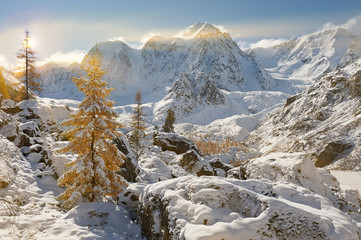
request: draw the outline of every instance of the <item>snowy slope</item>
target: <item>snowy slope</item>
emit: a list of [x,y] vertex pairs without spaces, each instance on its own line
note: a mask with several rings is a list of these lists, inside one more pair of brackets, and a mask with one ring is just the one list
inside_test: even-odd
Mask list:
[[313,85],[305,92],[295,95],[288,99],[284,107],[276,110],[270,114],[250,136],[248,141],[258,147],[263,154],[267,154],[271,152],[289,152],[300,151],[310,153],[316,166],[323,167],[328,165],[331,168],[354,170],[361,170],[360,156],[361,150],[360,142],[361,120],[360,110],[361,102],[361,71],[349,77],[346,77],[341,74],[337,75],[331,74],[323,78],[317,83]]
[[57,63],[51,62],[37,68],[38,72],[41,76],[43,84],[43,91],[41,95],[56,99],[62,99],[69,98],[69,96],[73,96],[69,99],[82,99],[84,96],[77,88],[72,81],[71,77],[75,77],[81,74],[81,69],[79,63],[74,63],[67,67]]
[[254,57],[259,64],[270,74],[275,78],[278,79],[277,83],[282,86],[291,82],[295,83],[295,91],[303,90],[326,73],[331,72],[337,69],[342,69],[347,68],[348,75],[356,72],[358,66],[348,66],[359,59],[360,46],[358,42],[361,40],[359,36],[343,28],[339,27],[331,30],[324,30],[303,36],[293,40],[288,41],[276,46],[268,48],[258,48],[250,50],[250,55]]

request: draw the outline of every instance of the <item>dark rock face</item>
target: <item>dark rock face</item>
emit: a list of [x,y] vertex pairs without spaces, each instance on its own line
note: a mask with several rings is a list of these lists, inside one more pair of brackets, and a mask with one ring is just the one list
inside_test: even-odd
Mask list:
[[191,150],[185,153],[180,161],[180,166],[184,168],[187,171],[197,175],[198,176],[207,175],[205,176],[210,176],[214,175],[214,172],[212,168],[209,164],[208,162],[201,158],[199,154],[194,150]]
[[6,113],[11,114],[12,114],[12,115],[20,112],[21,110],[19,106],[16,106],[12,107],[5,107],[1,109]]
[[15,119],[14,117],[0,110],[0,134],[1,134],[7,138],[8,140],[13,141],[15,140],[19,133],[19,124]]
[[229,178],[233,178],[237,179],[246,180],[248,178],[247,169],[247,165],[249,162],[249,160],[244,160],[246,161],[241,161],[239,162],[239,166],[232,168],[227,171],[226,177]]
[[[161,239],[166,240],[170,240],[174,238],[171,234],[170,229],[169,213],[167,209],[168,203],[162,199],[157,196],[150,195],[146,198],[152,198],[152,202],[157,203],[153,205],[141,204],[139,214],[141,223],[142,235],[146,237],[149,240],[157,240]],[[159,229],[154,229],[155,222],[154,221],[155,217],[160,220],[159,224]],[[159,230],[161,231],[154,231]]]
[[335,141],[327,144],[318,155],[316,155],[315,167],[322,167],[326,166],[330,164],[334,161],[336,157],[343,153],[347,150],[352,148],[353,144],[341,141]]
[[297,95],[295,95],[291,97],[286,100],[286,103],[284,107],[287,107],[288,106],[298,99],[300,97]]
[[8,181],[0,180],[0,188],[6,188],[9,184],[9,182]]
[[227,176],[227,173],[231,168],[232,170],[232,166],[228,164],[224,163],[218,158],[217,158],[209,161],[209,163],[214,170],[216,176]]
[[20,124],[20,128],[22,131],[24,133],[30,137],[40,137],[40,130],[38,124],[34,121],[30,121],[25,123]]
[[351,95],[354,97],[360,97],[361,95],[361,70],[359,70],[350,78],[349,87],[351,91]]
[[121,138],[117,138],[114,142],[116,145],[119,151],[121,151],[127,157],[123,158],[124,162],[120,167],[120,169],[119,174],[124,177],[124,179],[130,182],[134,182],[136,179],[137,175],[139,171],[136,161],[134,157],[130,155],[131,150],[128,143],[127,145],[123,137],[119,137]]
[[26,134],[22,132],[20,132],[18,139],[19,143],[18,141],[17,145],[19,148],[22,147],[29,147],[33,144],[31,144],[31,140],[29,136]]
[[161,133],[156,136],[155,136],[153,144],[157,146],[161,147],[162,151],[172,151],[179,155],[179,154],[183,154],[189,151],[189,150],[193,150],[199,153],[199,152],[195,144],[184,137],[171,133]]

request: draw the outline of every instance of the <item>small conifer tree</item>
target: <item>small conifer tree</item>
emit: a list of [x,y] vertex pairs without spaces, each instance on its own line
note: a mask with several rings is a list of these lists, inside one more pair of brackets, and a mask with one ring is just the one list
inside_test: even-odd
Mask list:
[[141,141],[144,136],[145,124],[145,120],[144,118],[145,114],[143,110],[141,93],[142,92],[138,91],[135,96],[135,101],[136,105],[133,109],[132,121],[131,123],[132,131],[131,135],[130,142],[134,150],[135,150],[136,156],[138,158],[140,154],[141,146]]
[[123,161],[121,152],[116,147],[112,140],[120,136],[116,129],[122,127],[116,120],[116,113],[112,107],[114,103],[107,98],[113,89],[107,87],[107,82],[100,80],[105,72],[101,68],[102,55],[97,48],[86,56],[82,68],[87,73],[87,77],[76,77],[72,79],[85,96],[82,102],[80,103],[78,112],[72,115],[71,119],[65,121],[63,125],[76,127],[64,132],[69,140],[69,144],[60,151],[64,153],[69,152],[78,154],[75,160],[67,164],[69,168],[58,180],[60,186],[68,187],[64,193],[58,197],[64,201],[65,207],[71,207],[81,198],[85,201],[91,202],[96,201],[101,201],[104,196],[109,196],[116,197],[126,184],[125,180],[121,176],[116,173]]
[[41,84],[39,80],[39,75],[36,71],[35,62],[36,58],[35,55],[35,51],[31,47],[29,43],[30,39],[29,33],[30,32],[26,31],[26,35],[21,48],[18,53],[17,56],[21,64],[17,67],[14,73],[14,76],[19,79],[20,82],[25,84],[25,89],[20,86],[20,97],[19,95],[20,100],[29,99],[30,95],[29,94],[29,89],[38,93],[42,91]]
[[172,109],[168,109],[167,114],[164,125],[163,126],[164,132],[174,132],[175,115],[173,110]]

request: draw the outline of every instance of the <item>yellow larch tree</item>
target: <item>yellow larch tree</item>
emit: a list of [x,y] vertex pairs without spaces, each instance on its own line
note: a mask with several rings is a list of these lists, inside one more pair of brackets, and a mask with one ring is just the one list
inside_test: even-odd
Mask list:
[[0,68],[0,93],[4,99],[10,99],[10,97],[7,84],[6,84],[3,74],[3,70],[1,66]]
[[60,151],[64,153],[68,152],[77,154],[76,159],[67,164],[68,169],[58,180],[59,185],[67,187],[64,193],[58,197],[66,202],[63,204],[67,207],[72,207],[80,200],[88,202],[100,201],[107,196],[116,197],[119,192],[123,190],[127,183],[121,176],[116,173],[123,162],[124,155],[119,151],[112,141],[120,135],[117,129],[123,127],[116,120],[116,113],[113,108],[113,102],[107,98],[113,89],[107,87],[107,83],[101,79],[105,72],[101,68],[102,55],[97,47],[86,56],[82,66],[88,77],[76,77],[72,79],[85,96],[79,106],[79,110],[73,115],[71,119],[64,121],[63,125],[68,126],[75,127],[64,132],[70,142]]
[[40,75],[37,73],[35,63],[36,60],[35,53],[30,44],[30,36],[28,31],[25,32],[26,35],[22,43],[22,47],[19,51],[17,55],[18,61],[19,59],[19,64],[15,70],[14,75],[20,82],[25,84],[25,88],[21,86],[19,90],[18,100],[26,100],[30,98],[29,90],[34,91],[38,93],[42,91],[41,83],[39,79]]

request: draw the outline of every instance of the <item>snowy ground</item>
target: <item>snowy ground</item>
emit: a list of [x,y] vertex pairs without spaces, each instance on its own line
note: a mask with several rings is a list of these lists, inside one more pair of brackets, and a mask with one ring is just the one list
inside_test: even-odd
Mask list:
[[[263,239],[260,234],[264,234],[270,240],[284,235],[294,240],[294,234],[306,234],[310,232],[315,236],[326,236],[330,239],[358,239],[361,226],[361,219],[355,211],[349,215],[338,208],[328,195],[324,185],[329,178],[326,172],[317,170],[308,158],[304,158],[302,154],[275,154],[253,160],[247,169],[249,180],[237,180],[218,176],[206,177],[197,177],[179,164],[183,156],[170,151],[162,151],[150,142],[138,163],[141,169],[138,175],[139,183],[131,184],[127,190],[133,194],[137,192],[140,201],[133,201],[126,209],[111,203],[88,203],[82,204],[67,212],[60,208],[56,198],[62,191],[56,184],[50,167],[40,162],[37,153],[31,153],[28,157],[24,157],[19,148],[0,134],[0,184],[9,184],[0,189],[0,239],[125,239],[134,240],[141,239],[141,226],[132,220],[137,211],[130,211],[129,207],[148,207],[152,204],[163,204],[152,199],[152,195],[162,200],[171,200],[166,208],[177,221],[169,231],[189,239],[209,239],[210,235],[219,239],[238,239],[246,233],[248,238]],[[70,109],[66,110],[62,103],[75,107],[75,102],[62,102],[49,99],[38,99],[38,101],[29,101],[29,107],[33,108],[45,130],[50,131],[49,126],[57,127],[60,121],[69,114]],[[224,122],[217,120],[212,122],[206,127],[190,125],[199,132],[207,130],[232,134],[233,126],[238,126],[237,133],[242,133],[241,126],[248,132],[254,129],[258,120],[254,117],[240,115],[226,118]],[[63,168],[58,164],[65,162],[67,157],[54,153],[55,149],[62,146],[64,142],[53,139],[45,138],[52,151],[49,156],[52,160],[54,170]],[[150,228],[158,230],[158,211],[148,217],[156,221]],[[294,221],[297,221],[301,230],[294,228]],[[187,124],[179,124],[177,128],[187,128]],[[173,224],[173,219],[169,219],[169,223]],[[60,175],[62,171],[55,171]]]
[[337,179],[340,183],[340,187],[345,190],[346,189],[357,189],[360,194],[361,194],[361,172],[347,171],[335,171],[331,170],[331,174],[337,178]]
[[130,220],[129,216],[127,211],[121,207],[111,203],[89,203],[83,204],[67,212],[59,208],[56,198],[63,190],[56,186],[56,181],[51,175],[45,175],[40,178],[35,176],[39,174],[41,167],[38,162],[29,160],[23,157],[19,149],[11,142],[0,135],[0,181],[10,183],[6,188],[2,188],[0,192],[0,238],[9,240],[16,239],[118,239],[141,239],[139,226]]

